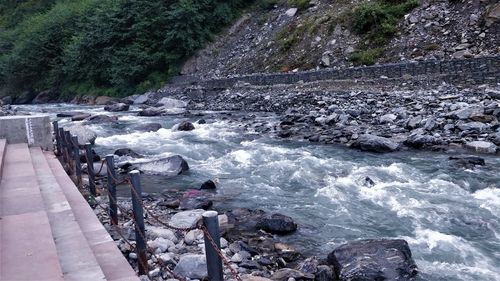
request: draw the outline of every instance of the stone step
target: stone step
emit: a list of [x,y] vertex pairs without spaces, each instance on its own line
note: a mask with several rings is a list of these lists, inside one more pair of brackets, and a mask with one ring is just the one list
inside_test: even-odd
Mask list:
[[82,232],[71,207],[50,168],[43,153],[39,147],[32,147],[30,150],[33,164],[42,196],[48,216],[57,250],[59,259],[63,272],[65,280],[77,281],[92,280],[105,280],[105,277],[85,237]]
[[46,159],[54,175],[62,189],[75,215],[75,217],[81,228],[95,256],[105,275],[106,280],[123,281],[137,281],[139,280],[134,271],[122,254],[115,243],[96,216],[91,208],[72,181],[65,172],[58,159],[50,152],[44,152]]
[[7,143],[6,144],[6,139],[0,139],[0,181],[2,178],[2,174],[4,158],[5,158],[6,147]]
[[43,280],[52,281],[63,280],[63,273],[60,265],[54,240],[48,217],[46,213],[27,144],[11,144],[6,146],[2,177],[0,184],[0,280]]

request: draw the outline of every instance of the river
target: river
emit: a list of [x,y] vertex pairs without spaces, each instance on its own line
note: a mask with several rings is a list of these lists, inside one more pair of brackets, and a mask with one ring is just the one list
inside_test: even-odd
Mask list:
[[[469,169],[458,166],[447,158],[451,155],[432,152],[409,151],[386,154],[367,153],[334,145],[320,145],[307,142],[285,140],[246,129],[233,117],[249,114],[237,111],[227,115],[198,111],[195,117],[182,118],[177,116],[157,117],[139,117],[131,113],[117,113],[120,122],[113,124],[89,125],[97,134],[96,151],[102,155],[111,153],[118,148],[130,148],[150,159],[156,159],[176,154],[182,155],[190,165],[190,172],[171,178],[143,175],[144,191],[150,193],[163,192],[173,188],[186,189],[199,187],[204,180],[213,179],[218,183],[216,208],[225,210],[237,207],[258,208],[271,212],[279,212],[292,217],[300,225],[297,232],[282,239],[309,255],[324,257],[336,246],[347,241],[364,238],[401,238],[407,240],[420,271],[418,280],[442,281],[463,280],[500,280],[500,157],[485,156],[486,166]],[[54,119],[57,112],[75,110],[102,114],[102,107],[55,104],[57,105],[19,106],[22,110],[33,112],[48,112]],[[127,133],[129,125],[156,121],[164,127],[157,132],[143,133]],[[170,127],[187,118],[193,122],[203,117],[208,124],[195,124],[196,129],[189,132],[172,131]],[[253,113],[258,121],[274,122],[279,119],[271,113]],[[372,178],[375,185],[365,184],[366,177]],[[71,121],[61,118],[61,125]]]

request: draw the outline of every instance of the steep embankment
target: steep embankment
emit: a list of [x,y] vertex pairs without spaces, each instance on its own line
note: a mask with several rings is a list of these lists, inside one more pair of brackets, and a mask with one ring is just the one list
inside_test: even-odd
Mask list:
[[207,48],[200,51],[185,64],[182,73],[207,77],[232,75],[245,73],[290,71],[295,69],[304,70],[328,67],[346,67],[354,65],[404,61],[437,60],[456,58],[466,58],[499,54],[498,42],[500,42],[500,5],[494,0],[479,1],[447,0],[396,1],[388,0],[367,1],[363,0],[349,1],[307,1],[310,5],[297,10],[286,1],[276,1],[276,5],[269,9],[257,9],[245,15],[235,24]]

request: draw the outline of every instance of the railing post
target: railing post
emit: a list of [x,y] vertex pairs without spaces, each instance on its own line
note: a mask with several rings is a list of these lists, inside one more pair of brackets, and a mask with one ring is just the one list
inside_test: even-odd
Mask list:
[[92,145],[90,143],[86,143],[85,146],[86,155],[87,169],[89,181],[89,189],[90,193],[94,196],[96,196],[95,179],[93,161],[92,149]]
[[75,167],[75,172],[77,179],[77,184],[80,188],[82,181],[82,174],[80,158],[80,150],[78,140],[78,136],[74,135],[71,138],[73,146],[73,155]]
[[109,199],[109,212],[111,220],[111,224],[114,225],[118,225],[117,205],[116,188],[116,183],[115,181],[116,175],[114,167],[114,155],[112,154],[108,154],[107,156],[106,154],[107,176],[108,193]]
[[131,181],[133,190],[131,190],[132,200],[133,214],[135,223],[136,245],[137,256],[139,263],[139,275],[143,275],[148,273],[148,269],[147,267],[148,263],[146,252],[145,229],[143,213],[142,202],[142,189],[140,183],[140,171],[130,171],[129,174]]
[[72,160],[73,154],[73,144],[72,144],[70,131],[64,131],[64,137],[66,141],[66,147],[68,163],[70,170],[70,174],[74,174],[75,173],[74,164]]
[[62,128],[58,128],[60,141],[61,142],[60,147],[61,148],[60,155],[61,155],[64,162],[65,164],[67,161],[65,151],[66,141],[65,143],[64,134],[64,129]]
[[[206,232],[204,236],[207,265],[208,276],[209,280],[214,281],[223,281],[223,273],[222,262],[221,258],[218,253],[220,252],[220,233],[218,219],[218,213],[215,211],[207,211],[202,214],[203,219],[203,223],[208,232],[209,238]],[[210,239],[211,238],[217,247],[217,250]]]
[[60,141],[58,125],[58,121],[53,121],[52,124],[53,124],[53,128],[55,137],[56,145],[55,147],[56,151],[55,155],[60,155]]

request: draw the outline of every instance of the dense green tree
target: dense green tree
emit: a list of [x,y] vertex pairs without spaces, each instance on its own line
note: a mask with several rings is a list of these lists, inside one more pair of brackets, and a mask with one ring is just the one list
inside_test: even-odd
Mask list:
[[[96,94],[125,95],[142,92],[152,88],[158,87],[174,74],[183,60],[212,39],[214,35],[235,18],[241,9],[253,1],[239,0],[58,0],[40,0],[37,5],[35,0],[22,1],[17,5],[10,0],[0,5],[0,87],[14,93],[29,89],[37,91],[48,89],[54,89],[66,95],[83,94]],[[17,22],[5,15],[14,11],[22,14]]]

